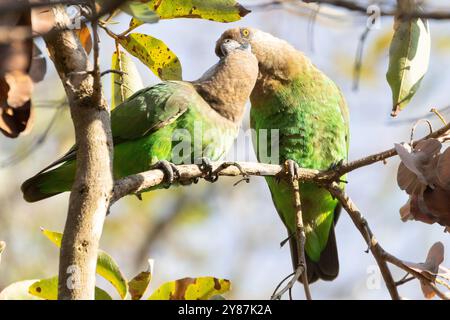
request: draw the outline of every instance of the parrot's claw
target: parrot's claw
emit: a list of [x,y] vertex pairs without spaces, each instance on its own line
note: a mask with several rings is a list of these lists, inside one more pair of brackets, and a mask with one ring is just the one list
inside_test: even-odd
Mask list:
[[285,164],[286,172],[288,176],[291,180],[292,181],[299,179],[299,171],[300,167],[299,166],[295,161],[291,160],[286,160]]
[[183,180],[181,180],[179,181],[180,185],[185,186],[187,186],[193,184],[197,184],[199,180],[199,178],[197,177],[193,178],[191,178]]
[[166,160],[161,160],[154,164],[151,168],[152,169],[159,169],[163,171],[164,173],[165,180],[166,186],[164,187],[168,188],[172,185],[174,181],[180,177],[180,174],[178,168],[172,163]]
[[332,171],[336,170],[344,164],[344,159],[341,159],[341,160],[333,162],[328,169],[328,171]]
[[142,195],[141,193],[136,193],[135,195],[141,202],[143,200]]
[[200,171],[206,175],[210,175],[211,174],[213,170],[213,165],[212,167],[211,161],[209,158],[203,157],[201,159],[200,157],[200,162],[199,167]]
[[[213,167],[210,159],[205,157],[203,157],[198,160],[200,160],[200,164],[198,166],[200,170],[203,174],[203,178],[207,181],[212,182],[210,183],[216,182],[218,178],[217,175],[215,175],[213,171]],[[198,183],[198,178],[195,182],[193,183]]]
[[225,169],[229,167],[236,167],[239,171],[242,176],[242,179],[237,181],[234,185],[235,186],[243,181],[247,183],[251,182],[250,181],[250,177],[244,170],[240,164],[236,162],[223,162],[211,175],[211,176],[214,180],[212,182],[218,181],[217,180],[220,172]]
[[[340,160],[335,162],[334,162],[331,164],[327,171],[335,171],[339,172],[340,167],[344,164],[345,160],[343,159]],[[336,181],[336,182],[341,183],[347,184],[349,182],[340,178],[339,177]]]

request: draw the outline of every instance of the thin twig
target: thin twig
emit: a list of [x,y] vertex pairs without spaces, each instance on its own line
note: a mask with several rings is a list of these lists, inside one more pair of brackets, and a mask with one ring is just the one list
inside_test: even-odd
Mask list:
[[360,232],[366,242],[380,269],[382,275],[392,299],[395,300],[399,300],[400,298],[395,282],[385,260],[384,250],[382,249],[372,232],[367,222],[351,199],[346,194],[339,186],[337,183],[332,183],[328,188],[329,192],[336,198],[337,198],[344,208],[347,211],[355,225]]
[[303,220],[299,183],[298,179],[293,179],[292,185],[294,192],[294,203],[296,214],[296,232],[295,236],[297,243],[298,248],[297,252],[299,264],[297,268],[303,267],[302,277],[302,281],[305,293],[306,299],[308,300],[312,300],[311,294],[308,281],[306,260],[305,251],[306,235]]

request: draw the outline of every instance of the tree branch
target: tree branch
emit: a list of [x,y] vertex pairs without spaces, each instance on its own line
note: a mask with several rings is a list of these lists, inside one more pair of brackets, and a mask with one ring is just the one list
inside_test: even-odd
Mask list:
[[[109,115],[107,105],[99,87],[99,80],[93,80],[98,76],[98,72],[92,75],[92,68],[85,51],[72,31],[67,30],[58,32],[51,32],[44,38],[51,58],[63,83],[68,99],[75,130],[76,142],[78,147],[76,175],[69,201],[69,205],[60,254],[58,299],[94,299],[95,274],[98,246],[106,213],[109,207],[109,203],[113,186],[112,169],[112,140]],[[69,24],[69,19],[63,6],[56,6],[52,8],[55,18],[56,28],[61,28]],[[93,69],[98,71],[98,66]]]
[[328,187],[331,194],[338,199],[350,216],[355,225],[360,232],[366,242],[380,269],[382,275],[392,299],[395,300],[399,300],[400,298],[395,282],[384,258],[384,251],[373,234],[367,222],[351,199],[346,194],[335,182]]
[[305,295],[307,300],[312,300],[311,293],[309,287],[307,272],[307,268],[305,252],[306,235],[303,222],[303,218],[301,205],[300,188],[298,180],[294,179],[292,182],[292,186],[294,191],[294,195],[296,215],[296,232],[295,237],[297,242],[298,250],[298,260],[300,265],[296,268],[303,267],[303,270],[301,275],[304,288]]
[[[366,242],[380,269],[382,275],[392,299],[396,300],[400,299],[397,287],[387,263],[391,263],[404,270],[420,281],[426,283],[442,299],[449,298],[437,288],[433,280],[407,266],[404,262],[385,251],[378,242],[372,232],[367,222],[353,202],[339,186],[336,182],[343,175],[355,170],[397,155],[396,149],[391,149],[342,165],[332,170],[322,171],[300,168],[296,170],[298,180],[294,180],[295,201],[297,209],[297,234],[296,238],[299,243],[299,248],[305,247],[302,241],[302,231],[303,227],[301,210],[300,197],[298,190],[298,182],[313,182],[323,186],[342,204]],[[212,163],[214,174],[218,176],[240,176],[244,174],[248,176],[276,176],[282,179],[290,178],[285,166],[259,163],[238,162],[231,166],[226,166],[222,163]],[[164,172],[158,169],[126,177],[115,182],[113,193],[112,203],[131,193],[139,193],[164,182]],[[294,285],[296,279],[303,275],[305,293],[307,298],[311,298],[308,285],[305,280],[306,272],[306,264],[301,263],[304,259],[304,251],[299,257],[300,264],[288,285],[278,293],[275,292],[272,298],[277,299]],[[196,165],[178,165],[179,176],[175,179],[181,183],[199,178],[205,178],[205,173]],[[450,123],[412,144],[415,145],[425,139],[435,138],[441,141],[449,140],[450,130]]]

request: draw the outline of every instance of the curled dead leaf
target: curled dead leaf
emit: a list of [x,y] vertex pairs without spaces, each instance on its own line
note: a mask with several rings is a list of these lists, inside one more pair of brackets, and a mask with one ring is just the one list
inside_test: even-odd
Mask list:
[[450,226],[450,148],[446,150],[441,155],[442,143],[436,139],[427,139],[418,143],[413,150],[409,144],[396,144],[395,147],[402,161],[398,169],[397,176],[397,180],[399,187],[410,195],[409,201],[400,210],[400,214],[402,221],[415,220],[429,224],[438,223],[446,227]]
[[[15,36],[11,36],[10,41],[0,45],[0,55],[2,58],[0,62],[0,131],[8,137],[15,138],[20,134],[28,132],[32,124],[31,95],[33,87],[33,82],[28,74],[31,65],[33,49],[33,43],[30,37],[31,33],[31,13],[29,9],[24,11],[10,14],[0,14],[0,27],[5,30],[9,30],[9,34],[15,34]],[[20,37],[14,32],[21,29]]]
[[450,148],[447,148],[443,154],[439,157],[439,160],[437,166],[437,176],[439,185],[443,188],[448,191],[450,191]]
[[436,139],[428,139],[418,143],[413,150],[409,144],[395,144],[395,148],[404,166],[417,176],[417,178],[423,185],[430,185],[434,183],[435,175],[436,159],[443,145]]
[[427,278],[429,282],[422,280],[420,281],[422,290],[424,295],[426,299],[431,299],[435,296],[435,292],[429,283],[435,283],[436,279],[436,275],[438,274],[441,264],[444,260],[444,245],[440,242],[435,242],[428,252],[426,260],[424,263],[414,263],[404,262],[405,265],[417,272],[419,272]]
[[79,39],[81,44],[86,51],[87,55],[91,52],[92,48],[92,37],[89,29],[87,25],[83,22],[80,29],[76,29],[75,32]]
[[31,95],[33,88],[33,83],[30,76],[28,74],[18,71],[15,71],[5,74],[5,81],[9,88],[7,95],[7,102],[8,106],[14,108],[21,107],[31,99]]

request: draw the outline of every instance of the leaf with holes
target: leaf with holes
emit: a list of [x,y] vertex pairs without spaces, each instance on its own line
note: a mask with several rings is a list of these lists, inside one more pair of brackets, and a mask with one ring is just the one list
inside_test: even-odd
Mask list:
[[120,50],[120,59],[118,59],[119,56],[115,50],[112,56],[112,70],[116,70],[122,72],[121,74],[115,73],[111,74],[112,89],[111,104],[111,109],[113,109],[134,93],[139,90],[143,88],[142,80],[136,66],[130,56],[124,52]]
[[132,300],[139,300],[145,293],[148,287],[152,277],[152,265],[150,259],[148,263],[149,264],[147,270],[141,272],[137,275],[128,283],[129,291]]
[[132,33],[124,37],[119,38],[119,43],[131,54],[139,59],[152,70],[153,73],[163,80],[182,80],[182,70],[180,61],[177,57],[167,46],[164,42],[151,36],[138,33]]
[[219,279],[212,277],[201,277],[197,278],[185,278],[170,282],[168,282],[159,287],[148,299],[151,300],[207,300],[215,296],[220,295],[229,291],[231,286],[230,281],[225,279]]
[[[29,287],[29,294],[42,299],[49,300],[57,300],[58,290],[58,277],[56,276],[51,278],[38,280],[32,283]],[[95,300],[112,300],[108,293],[101,289],[95,286]]]
[[250,11],[245,8],[234,0],[210,0],[206,1],[202,0],[174,0],[170,1],[160,0],[153,0],[149,1],[144,1],[144,4],[157,13],[158,16],[162,19],[185,18],[197,18],[226,23],[236,21],[247,15]]
[[[98,250],[98,254],[96,272],[101,276],[107,280],[115,287],[122,299],[126,297],[128,290],[128,283],[117,264],[111,256],[102,250]],[[61,233],[48,230],[41,228],[42,233],[52,242],[59,247],[61,246],[62,237]]]

